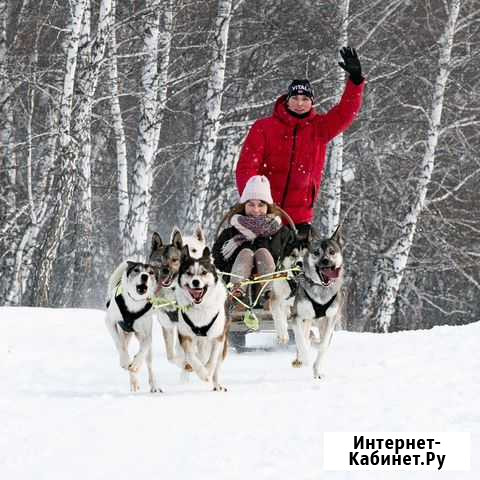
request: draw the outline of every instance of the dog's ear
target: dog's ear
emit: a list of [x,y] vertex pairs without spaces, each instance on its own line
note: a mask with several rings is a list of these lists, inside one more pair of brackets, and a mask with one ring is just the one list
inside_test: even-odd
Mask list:
[[157,232],[154,232],[152,236],[151,248],[151,252],[153,252],[159,249],[163,246],[163,243],[160,236]]
[[194,234],[194,237],[199,241],[203,243],[206,243],[206,238],[203,230],[200,224],[196,227]]
[[181,233],[179,228],[178,227],[174,227],[172,231],[171,238],[171,242],[177,249],[182,250],[183,245],[183,241]]
[[339,224],[333,234],[331,238],[331,240],[335,241],[340,247],[341,248],[343,248],[345,243],[343,236],[343,228],[342,224]]
[[126,272],[127,276],[128,277],[132,270],[138,265],[139,265],[139,262],[136,262],[128,260],[127,263],[127,268]]
[[205,247],[202,254],[202,259],[211,259],[211,253],[209,248],[207,247]]
[[312,225],[308,231],[308,233],[306,239],[306,244],[308,248],[313,242],[319,238],[317,233],[315,229],[314,229]]
[[189,250],[188,245],[184,245],[181,249],[181,252],[182,260],[186,260],[191,258]]

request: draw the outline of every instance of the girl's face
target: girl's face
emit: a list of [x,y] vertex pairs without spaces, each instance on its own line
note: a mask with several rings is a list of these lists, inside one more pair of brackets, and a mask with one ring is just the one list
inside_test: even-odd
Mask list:
[[245,204],[245,212],[246,216],[251,216],[255,217],[262,216],[266,215],[268,210],[268,205],[264,202],[260,200],[254,200],[248,200]]

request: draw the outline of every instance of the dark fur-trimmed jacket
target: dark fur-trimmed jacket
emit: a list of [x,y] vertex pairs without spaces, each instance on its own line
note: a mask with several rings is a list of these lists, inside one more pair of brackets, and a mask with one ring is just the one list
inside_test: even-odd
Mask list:
[[247,240],[238,247],[228,259],[224,258],[222,251],[224,244],[241,232],[232,226],[223,230],[213,245],[212,253],[216,268],[224,272],[230,272],[234,262],[238,254],[242,249],[247,248],[255,251],[261,248],[267,248],[272,255],[276,263],[283,257],[286,246],[291,242],[294,237],[294,232],[288,226],[282,226],[274,235],[267,237],[258,237],[251,241]]

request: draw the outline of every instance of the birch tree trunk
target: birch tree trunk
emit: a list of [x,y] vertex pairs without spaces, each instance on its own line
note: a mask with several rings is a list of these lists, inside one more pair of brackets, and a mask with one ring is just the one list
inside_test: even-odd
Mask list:
[[210,183],[211,173],[216,146],[220,122],[221,107],[224,87],[229,27],[232,15],[232,0],[218,0],[215,27],[214,47],[208,77],[208,82],[205,107],[198,147],[195,154],[194,163],[193,183],[189,200],[186,221],[187,225],[203,224],[208,216],[205,210],[208,188]]
[[65,43],[66,55],[66,60],[62,94],[60,105],[58,142],[59,148],[58,167],[52,187],[52,198],[53,202],[45,231],[45,236],[41,250],[41,260],[36,281],[34,302],[39,306],[49,306],[49,292],[54,263],[58,252],[59,246],[63,238],[73,197],[77,175],[76,168],[79,151],[78,146],[71,136],[72,108],[74,91],[74,82],[77,64],[77,57],[83,18],[86,6],[88,0],[71,0],[71,19],[67,27],[68,37]]
[[[27,286],[32,282],[32,271],[34,267],[33,259],[38,249],[38,239],[48,217],[48,208],[51,203],[52,187],[54,176],[53,168],[56,151],[56,140],[53,136],[46,141],[41,155],[44,160],[42,168],[38,173],[36,194],[33,199],[34,205],[33,209],[31,199],[27,205],[30,215],[30,222],[16,247],[14,269],[9,290],[6,296],[6,305],[30,304],[34,295],[25,295],[27,288],[31,293],[34,289]],[[58,120],[52,110],[47,114],[46,131],[53,131]],[[27,166],[27,183],[32,184],[33,171],[30,157]],[[32,110],[29,116],[33,116]]]
[[127,223],[127,234],[124,238],[125,242],[124,249],[127,257],[132,258],[142,259],[147,238],[150,204],[151,206],[152,169],[160,133],[162,116],[166,100],[166,85],[168,78],[168,69],[170,54],[173,19],[173,2],[169,0],[160,3],[152,2],[150,11],[146,15],[143,39],[145,60],[142,75],[143,94],[140,100],[140,117],[138,129],[137,151],[132,173],[130,208]]
[[72,292],[71,298],[72,306],[81,306],[84,297],[89,294],[85,290],[85,286],[92,284],[91,279],[93,244],[92,194],[91,185],[91,119],[93,102],[101,66],[105,56],[106,46],[110,36],[111,27],[113,23],[112,12],[112,0],[101,0],[97,31],[95,37],[91,39],[91,18],[90,5],[86,6],[83,22],[80,44],[79,64],[76,88],[78,99],[72,133],[79,146],[77,193],[76,207],[77,211],[75,238],[75,244]]
[[[9,63],[9,49],[7,44],[8,2],[4,0],[0,0],[0,167],[1,173],[0,188],[2,192],[2,199],[0,203],[0,217],[4,221],[15,218],[17,206],[15,189],[17,166],[15,151],[12,147],[14,143],[13,95],[14,91],[9,79],[8,67]],[[7,289],[12,276],[14,260],[13,252],[9,251],[0,258],[0,269],[2,273],[0,281],[0,298],[4,297],[3,292]],[[11,250],[5,242],[2,250]]]
[[[220,147],[214,157],[206,208],[208,212],[203,225],[204,230],[207,234],[207,238],[212,238],[223,215],[235,202],[238,197],[235,181],[235,166],[247,132],[247,128],[239,128],[220,128],[219,134],[222,138]],[[230,30],[229,52],[241,45],[241,41],[244,28],[243,22],[239,21],[235,29]],[[230,63],[229,74],[231,78],[237,78],[241,76],[242,56],[238,54],[230,58],[230,52],[227,59]],[[236,92],[230,92],[233,97],[240,97],[250,92],[252,82],[248,82],[246,90],[241,92],[237,86]],[[241,119],[246,120],[249,114],[244,114]],[[238,2],[235,7],[237,11],[240,6]]]
[[[127,146],[119,98],[119,87],[117,57],[117,50],[116,31],[112,29],[110,40],[110,61],[108,70],[109,80],[112,92],[110,107],[113,120],[113,129],[115,138],[117,167],[117,193],[119,210],[118,214],[119,218],[119,238],[125,238],[127,221],[129,208],[128,179]],[[115,19],[116,13],[116,0],[112,0],[112,18]],[[126,258],[125,244],[122,240],[122,257]]]
[[429,120],[429,126],[427,134],[425,151],[421,163],[421,171],[417,189],[417,195],[402,223],[400,236],[391,249],[388,256],[391,261],[393,270],[388,276],[376,319],[377,331],[388,332],[393,314],[399,288],[402,281],[414,238],[418,221],[425,205],[425,200],[435,164],[435,153],[438,141],[446,86],[450,70],[451,55],[455,30],[461,4],[461,0],[452,0],[445,30],[439,41],[439,59],[438,63],[439,69],[433,88],[433,96]]
[[[326,219],[322,219],[322,223],[327,225],[327,235],[331,236],[337,227],[340,221],[342,186],[343,162],[343,152],[344,148],[343,133],[333,139],[330,150],[328,169],[328,180],[326,196]],[[337,51],[348,44],[349,4],[349,0],[338,0],[337,5],[338,13],[341,23],[337,46]],[[337,104],[340,100],[345,86],[345,74],[344,70],[339,68],[339,71],[335,86],[335,98]]]

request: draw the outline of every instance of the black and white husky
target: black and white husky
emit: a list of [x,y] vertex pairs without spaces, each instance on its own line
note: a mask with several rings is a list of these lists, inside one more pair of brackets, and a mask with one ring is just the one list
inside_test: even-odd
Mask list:
[[180,343],[185,353],[185,360],[203,381],[212,382],[214,391],[222,391],[226,390],[219,382],[219,371],[227,351],[228,320],[226,314],[225,304],[227,297],[227,292],[225,287],[219,279],[208,248],[204,249],[201,258],[194,258],[190,255],[188,246],[184,246],[181,265],[178,280],[179,287],[176,291],[176,296],[179,307],[179,320],[178,327]]
[[[152,304],[150,300],[156,291],[158,283],[157,271],[150,265],[137,262],[127,261],[119,265],[110,278],[108,286],[108,297],[105,321],[119,355],[120,366],[129,371],[131,391],[137,392],[140,388],[137,374],[146,359],[150,389],[152,393],[161,391],[157,385],[152,363]],[[139,349],[131,360],[128,350],[130,340],[134,336],[138,339]]]
[[[297,358],[291,364],[296,367],[309,364],[309,349],[312,345],[317,351],[317,356],[313,365],[314,378],[322,378],[324,374],[324,357],[332,339],[335,327],[340,318],[342,301],[343,263],[343,252],[344,243],[339,226],[330,239],[320,239],[313,235],[309,235],[308,248],[304,258],[303,273],[299,278],[299,282],[292,313],[292,319],[297,349]],[[319,338],[312,338],[311,331],[312,326],[318,327]]]

